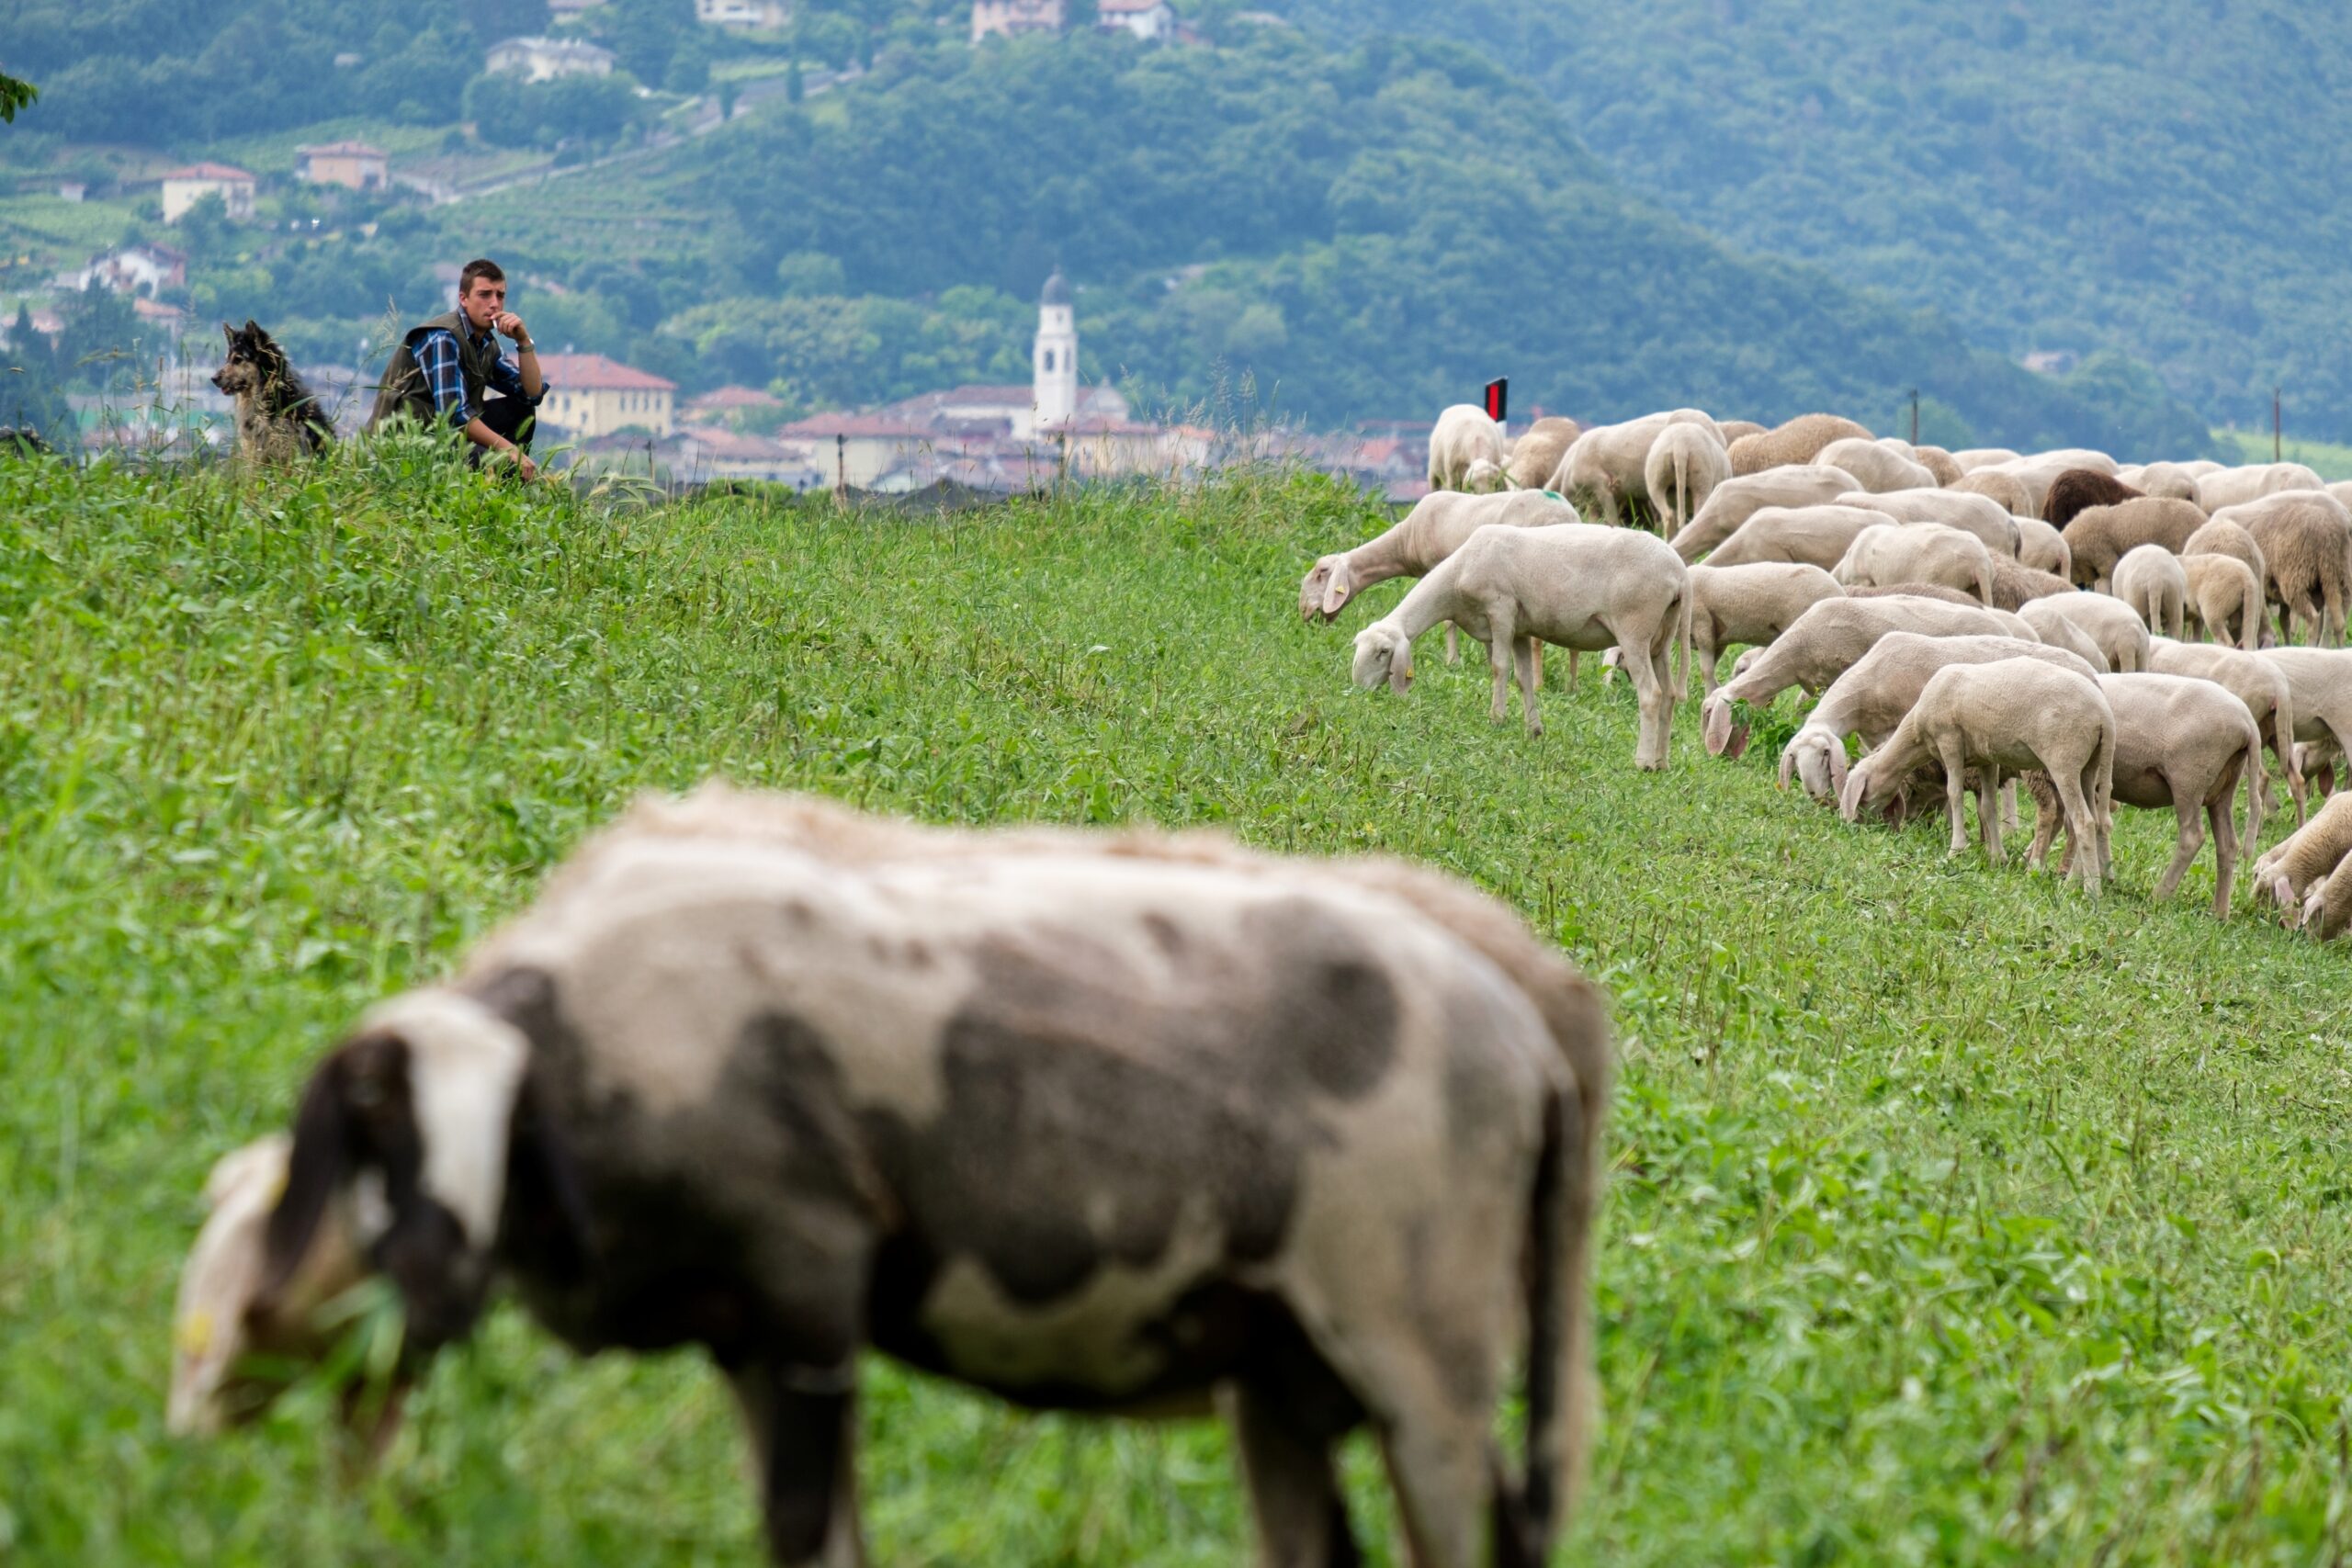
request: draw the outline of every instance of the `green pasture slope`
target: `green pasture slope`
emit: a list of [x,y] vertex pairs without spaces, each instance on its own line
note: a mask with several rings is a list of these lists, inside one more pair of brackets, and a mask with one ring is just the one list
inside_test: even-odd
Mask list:
[[[1938,832],[1860,830],[1773,787],[1769,740],[1736,765],[1705,757],[1686,707],[1668,773],[1634,775],[1631,696],[1554,675],[1544,739],[1487,725],[1484,670],[1428,656],[1408,698],[1348,687],[1345,631],[1299,624],[1295,587],[1308,558],[1374,527],[1357,500],[1320,481],[1238,479],[1202,492],[1028,502],[949,523],[865,523],[741,501],[633,510],[489,487],[394,452],[262,481],[0,465],[0,1560],[45,1563],[753,1563],[755,1529],[726,1400],[692,1358],[572,1359],[510,1308],[435,1372],[387,1466],[346,1481],[312,1389],[260,1428],[205,1446],[163,1434],[171,1296],[212,1158],[287,1118],[303,1068],[371,998],[442,971],[629,792],[724,774],[956,823],[1027,818],[1220,825],[1272,849],[1394,851],[1456,871],[1510,898],[1613,994],[1623,1066],[1599,1292],[1608,1424],[1566,1561],[1640,1563],[2325,1562],[2350,1534],[2346,960],[2245,915],[2215,922],[2203,864],[2169,908],[2148,900],[2170,827],[2132,813],[2118,834],[2121,887],[2094,903],[2021,870],[1946,859]],[[1220,1434],[1024,1417],[877,1362],[869,1369],[863,1483],[880,1562],[1223,1565],[1242,1556],[1246,1525]],[[1348,1470],[1377,1562],[1398,1560],[1374,1457],[1359,1444]]]

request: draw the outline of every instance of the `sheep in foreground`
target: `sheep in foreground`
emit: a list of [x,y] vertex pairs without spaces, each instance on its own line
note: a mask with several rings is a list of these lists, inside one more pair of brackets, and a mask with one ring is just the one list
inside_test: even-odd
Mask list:
[[1881,492],[1851,491],[1836,498],[1839,503],[1878,510],[1901,522],[1939,524],[1974,535],[1996,557],[2017,558],[2019,547],[2019,531],[2014,520],[1988,497],[1931,488]]
[[2293,834],[2256,859],[2249,874],[2258,898],[2270,897],[2284,910],[2299,911],[2312,886],[2324,878],[2331,879],[2347,854],[2352,852],[2352,791],[2333,795]]
[[2198,479],[2196,500],[2209,513],[2281,491],[2320,490],[2324,485],[2316,472],[2305,465],[2292,461],[2221,468]]
[[1452,405],[1442,411],[1430,437],[1426,472],[1427,482],[1432,491],[1468,489],[1464,481],[1473,464],[1484,460],[1499,471],[1504,461],[1503,432],[1480,406],[1464,403]]
[[1971,534],[1936,523],[1871,525],[1858,535],[1831,573],[1842,587],[1891,587],[1903,583],[1928,582],[1975,594],[1981,603],[1992,602],[1992,560],[1983,543]]
[[[2258,840],[2262,813],[2258,779],[2262,744],[2259,729],[2243,703],[2221,685],[2199,678],[2152,673],[2101,675],[2098,683],[2116,718],[2112,800],[2142,809],[2172,809],[2177,818],[2176,853],[2154,889],[2156,900],[2168,899],[2204,843],[2209,822],[2217,861],[2213,914],[2226,916],[2240,848],[2233,816],[2233,797],[2241,775],[2247,782],[2247,844]],[[2059,814],[2051,779],[2038,773],[2026,777],[2041,813],[2028,863],[2040,864],[2057,829]]]
[[1717,487],[1732,477],[1726,449],[1713,429],[1688,423],[1669,425],[1657,434],[1645,462],[1645,482],[1653,514],[1660,521],[1661,533],[1670,541],[1686,525]]
[[1853,475],[1864,491],[1871,493],[1935,488],[1933,472],[1910,458],[1867,437],[1849,437],[1833,442],[1822,449],[1815,462],[1843,468]]
[[1413,640],[1439,621],[1451,621],[1487,645],[1494,686],[1490,716],[1499,723],[1507,715],[1507,688],[1516,671],[1528,733],[1543,733],[1532,656],[1538,640],[1589,652],[1621,647],[1642,715],[1634,764],[1645,771],[1666,766],[1675,703],[1669,651],[1687,625],[1688,570],[1665,542],[1642,532],[1575,525],[1544,529],[1483,528],[1410,591],[1391,613],[1357,634],[1352,666],[1354,683],[1368,690],[1385,681],[1400,694],[1411,685]]
[[1812,413],[1795,417],[1762,434],[1747,435],[1731,444],[1729,451],[1735,476],[1753,475],[1774,468],[1817,464],[1821,451],[1834,441],[1857,437],[1867,439],[1871,432],[1850,419],[1826,413]]
[[1982,495],[1993,501],[2013,516],[2037,516],[2034,495],[2023,481],[2014,475],[2000,469],[1987,468],[1966,472],[1945,487],[1956,493],[1970,493]]
[[[2149,671],[2200,678],[2225,687],[2248,708],[2286,780],[2299,823],[2306,818],[2306,784],[2297,761],[2296,720],[2290,682],[2281,670],[2252,653],[2220,646],[2189,643],[2165,637],[2151,637]],[[2267,816],[2272,802],[2266,772],[2257,768],[2255,781],[2260,786]],[[2258,834],[2250,829],[2241,834],[2241,844],[2250,851],[2258,845]]]
[[2249,533],[2239,523],[2226,519],[2210,521],[2192,533],[2180,552],[2184,559],[2196,556],[2212,554],[2229,557],[2248,567],[2257,585],[2267,582],[2267,563]]
[[1936,637],[1909,632],[1889,633],[1828,686],[1781,753],[1779,785],[1786,789],[1793,773],[1812,798],[1834,806],[1848,781],[1845,737],[1856,735],[1866,751],[1883,745],[1917,701],[1928,678],[1946,665],[1990,663],[2011,658],[2036,658],[2090,678],[2101,671],[2065,649],[2005,636]]
[[2262,555],[2267,568],[2266,599],[2276,606],[2278,637],[2289,642],[2299,621],[2320,647],[2334,647],[2344,640],[2348,590],[2346,528],[2322,496],[2283,495],[2243,511],[2233,510],[2216,520],[2240,523]]
[[[2283,676],[2290,686],[2295,740],[2333,749],[2333,754],[2352,757],[2352,651],[2307,648],[2276,647],[2261,649],[2254,655]],[[2304,747],[2299,747],[2296,767],[2311,777],[2320,764],[2303,759]]]
[[2178,558],[2188,592],[2188,601],[2209,639],[2224,643],[2237,641],[2249,651],[2258,647],[2265,618],[2263,591],[2258,578],[2243,561],[2222,554],[2187,555]]
[[1840,813],[1849,822],[1894,795],[1925,763],[1939,763],[1945,774],[1951,853],[1965,850],[1967,838],[1962,801],[1970,766],[1975,767],[1979,833],[1994,864],[2004,860],[1996,794],[2003,774],[2039,770],[2049,775],[2058,796],[2075,862],[2070,876],[2096,896],[2106,862],[2105,832],[2117,740],[2117,720],[2095,680],[2036,659],[2019,658],[1987,664],[1949,666],[1933,674],[1886,744],[1854,765],[1839,795]]
[[1675,423],[1697,423],[1713,434],[1713,422],[1702,410],[1681,409],[1649,414],[1617,424],[1593,426],[1584,431],[1569,447],[1549,486],[1568,498],[1584,513],[1613,526],[1628,521],[1634,502],[1647,503],[1646,466],[1650,448],[1663,430]]
[[1566,452],[1582,430],[1574,419],[1548,416],[1536,421],[1511,445],[1506,472],[1512,488],[1539,491],[1547,485]]
[[2142,497],[2145,493],[2109,475],[2089,468],[2070,468],[2057,475],[2047,489],[2040,513],[2045,521],[2063,530],[2084,511],[2095,506],[2111,506]]
[[2112,594],[2138,613],[2151,633],[2180,637],[2189,590],[2187,576],[2178,558],[2162,547],[2154,544],[2136,547],[2119,560],[2112,576]]
[[1422,576],[1448,557],[1478,528],[1491,523],[1524,527],[1552,525],[1577,520],[1575,512],[1563,502],[1537,491],[1530,491],[1490,496],[1468,496],[1454,492],[1434,492],[1417,502],[1406,517],[1380,535],[1353,549],[1318,558],[1302,581],[1298,607],[1304,619],[1333,619],[1352,597],[1365,588],[1398,576]]
[[2132,549],[2153,542],[2177,555],[2207,519],[2193,502],[2145,497],[2112,505],[2093,506],[2076,513],[2061,532],[2070,554],[2070,575],[2075,583],[2104,592],[2117,562]]
[[2041,572],[2054,574],[2063,579],[2071,579],[2071,553],[2061,532],[2041,519],[2012,515],[2011,520],[2018,533],[2017,558],[2020,564]]
[[1832,570],[1864,528],[1895,522],[1887,513],[1859,507],[1828,504],[1799,507],[1764,507],[1753,513],[1706,558],[1709,565],[1734,565],[1762,561],[1801,562]]
[[[1838,582],[1820,568],[1800,563],[1758,563],[1725,567],[1704,565],[1689,568],[1690,615],[1690,652],[1701,671],[1703,694],[1712,694],[1716,686],[1720,653],[1734,644],[1768,645],[1815,603],[1843,594]],[[1677,693],[1687,693],[1688,665],[1676,672]]]
[[[1376,1421],[1407,1534],[1428,1564],[1469,1568],[1492,1528],[1513,1562],[1540,1562],[1574,1497],[1592,1392],[1588,1273],[1608,1073],[1606,1020],[1595,993],[1507,910],[1461,884],[1398,865],[1273,860],[1217,840],[962,833],[891,826],[810,802],[797,815],[736,796],[678,829],[641,810],[592,843],[452,981],[390,999],[315,1068],[297,1114],[288,1187],[267,1225],[268,1272],[292,1273],[333,1214],[354,1214],[406,1307],[410,1344],[424,1354],[471,1333],[492,1281],[513,1281],[531,1313],[574,1349],[702,1348],[729,1382],[748,1432],[771,1558],[789,1564],[863,1562],[855,1500],[856,1362],[865,1347],[1033,1406],[1199,1415],[1216,1395],[1236,1427],[1264,1562],[1327,1562],[1354,1555],[1331,1449],[1351,1427]],[[1494,1462],[1496,1406],[1523,1324],[1528,1412],[1523,1477]]]
[[1702,731],[1709,753],[1735,760],[1746,748],[1748,728],[1734,717],[1735,704],[1767,705],[1792,685],[1817,694],[1870,650],[1881,637],[1899,630],[1934,636],[2008,635],[2007,626],[1996,613],[1978,606],[1949,604],[1925,597],[1892,594],[1874,598],[1839,597],[1814,604],[1769,647],[1743,655],[1731,681],[1718,687],[1702,706]]
[[1756,512],[1767,507],[1799,508],[1830,502],[1858,488],[1853,477],[1843,470],[1816,464],[1777,468],[1749,476],[1733,478],[1717,486],[1672,542],[1681,558],[1691,562],[1720,546]]
[[2075,592],[2030,600],[2018,612],[2044,641],[2057,640],[2057,626],[2066,624],[2088,637],[2113,672],[2136,672],[2145,670],[2151,632],[2137,614],[2122,602],[2109,595]]

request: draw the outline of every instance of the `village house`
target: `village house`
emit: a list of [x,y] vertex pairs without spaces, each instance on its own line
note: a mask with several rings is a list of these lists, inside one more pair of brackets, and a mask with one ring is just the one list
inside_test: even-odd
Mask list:
[[970,39],[975,45],[990,36],[1012,37],[1034,33],[1059,33],[1066,27],[1066,0],[974,0]]
[[1172,36],[1176,27],[1175,14],[1167,0],[1097,0],[1097,27],[1106,30],[1124,30],[1139,39],[1152,40]]
[[492,45],[486,56],[487,70],[492,73],[521,74],[526,82],[538,82],[572,75],[604,76],[613,72],[616,57],[613,51],[585,41],[541,37],[516,37]]
[[217,194],[222,198],[228,216],[233,220],[249,220],[254,216],[256,181],[253,175],[232,166],[211,163],[201,163],[165,173],[161,181],[162,217],[166,223],[175,223],[204,197]]
[[390,184],[389,161],[386,152],[361,141],[345,141],[326,144],[298,148],[299,177],[309,184],[339,186],[356,190],[383,189]]
[[778,29],[787,26],[791,19],[791,9],[785,0],[694,0],[696,20],[703,25],[732,30]]
[[725,386],[686,400],[682,415],[689,423],[711,423],[726,421],[742,415],[783,407],[779,399],[762,389],[742,386]]
[[673,439],[666,459],[673,477],[706,482],[729,479],[760,480],[791,485],[795,489],[820,488],[828,481],[809,442],[788,442],[707,425],[681,429]]
[[152,296],[163,291],[178,289],[186,286],[187,259],[185,253],[168,246],[142,242],[98,254],[78,273],[62,279],[78,292],[96,283],[116,293]]
[[673,433],[675,383],[598,355],[546,354],[538,360],[548,389],[537,413],[540,423],[570,438],[586,440],[626,429],[639,430],[656,438],[666,438]]

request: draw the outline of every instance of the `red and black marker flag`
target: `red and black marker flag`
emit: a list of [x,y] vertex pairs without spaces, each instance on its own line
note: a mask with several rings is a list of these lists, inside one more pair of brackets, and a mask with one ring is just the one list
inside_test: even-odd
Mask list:
[[1507,412],[1508,378],[1499,378],[1487,383],[1485,389],[1485,406],[1487,415],[1499,425],[1505,422]]

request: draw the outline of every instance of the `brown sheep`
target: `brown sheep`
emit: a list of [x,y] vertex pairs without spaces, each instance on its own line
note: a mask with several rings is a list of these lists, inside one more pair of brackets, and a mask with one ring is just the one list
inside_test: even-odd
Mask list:
[[1814,463],[1821,450],[1836,440],[1858,436],[1869,439],[1871,432],[1852,420],[1826,413],[1812,413],[1796,417],[1764,434],[1743,436],[1730,446],[1734,476],[1744,476],[1777,467]]
[[1935,475],[1938,485],[1949,488],[1964,476],[1948,449],[1930,445],[1915,446],[1912,450],[1914,459],[1928,468]]
[[2261,550],[2243,525],[2230,519],[2218,519],[2208,523],[2192,534],[2179,553],[2185,558],[2210,554],[2230,556],[2248,567],[2258,583],[2267,581],[2267,566]]
[[1768,427],[1755,421],[1742,420],[1718,421],[1718,431],[1727,446],[1731,443],[1751,434],[1761,434],[1767,433]]
[[2343,524],[2317,500],[2274,502],[2244,525],[2267,563],[2266,595],[2277,607],[2278,633],[2281,641],[2292,641],[2292,626],[2298,618],[2312,627],[2315,642],[2324,647],[2340,646],[2344,638],[2346,607],[2346,536]]
[[2040,514],[2063,531],[2083,511],[2095,506],[2115,505],[2145,495],[2143,491],[2092,468],[2071,468],[2060,474],[2052,483]]
[[2038,515],[2030,489],[2017,476],[1996,469],[1977,469],[1947,482],[1946,487],[1957,491],[1984,495],[1996,501],[2013,515],[2030,517]]
[[2109,505],[2096,505],[2075,513],[2061,531],[2071,556],[2071,578],[2076,584],[2104,591],[2118,561],[2131,549],[2142,544],[2155,543],[2177,555],[2207,518],[2195,503],[2176,499],[2142,497]]
[[1992,561],[1992,604],[1996,608],[2016,612],[2028,601],[2074,590],[2074,584],[2058,575],[2026,566],[2017,561],[1996,558]]
[[1544,486],[1582,429],[1575,420],[1558,416],[1548,416],[1536,421],[1510,446],[1506,472],[1513,488],[1538,491]]

